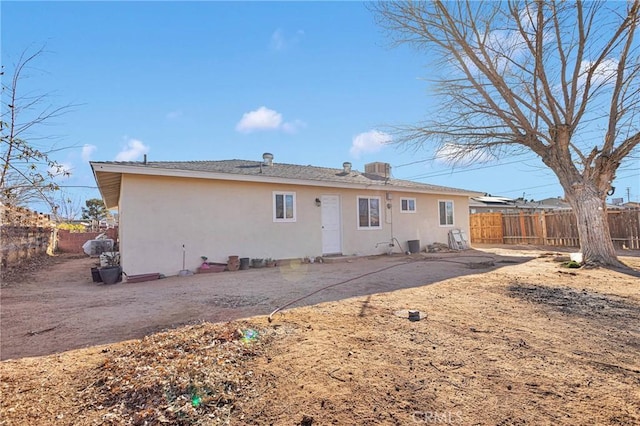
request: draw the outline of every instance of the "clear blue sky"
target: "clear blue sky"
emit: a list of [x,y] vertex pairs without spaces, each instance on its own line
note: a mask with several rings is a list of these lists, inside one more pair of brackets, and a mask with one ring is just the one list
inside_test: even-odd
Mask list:
[[[386,145],[385,125],[417,123],[436,107],[427,82],[429,57],[406,48],[393,48],[364,5],[352,2],[2,2],[2,63],[9,72],[22,51],[45,46],[46,52],[19,87],[30,93],[51,93],[49,100],[56,105],[77,104],[69,113],[38,129],[36,136],[55,135],[57,146],[73,146],[54,155],[73,172],[71,177],[58,179],[66,194],[83,199],[100,196],[97,190],[72,187],[96,185],[87,161],[140,160],[146,151],[150,160],[186,160],[261,159],[262,152],[273,152],[276,161],[338,168],[348,160],[360,171],[368,161],[389,161],[394,177],[472,190],[516,198],[523,195],[530,200],[564,195],[553,174],[530,154],[482,164],[454,168],[433,159],[433,150],[408,151]],[[627,197],[626,188],[630,187],[631,201],[640,200],[640,168],[636,159],[620,169],[614,197]]]

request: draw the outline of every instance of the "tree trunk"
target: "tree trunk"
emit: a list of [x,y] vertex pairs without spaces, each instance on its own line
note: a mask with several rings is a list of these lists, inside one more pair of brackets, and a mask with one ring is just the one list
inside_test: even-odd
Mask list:
[[618,261],[615,248],[611,239],[605,202],[598,194],[597,190],[586,184],[579,187],[565,188],[567,199],[571,205],[577,220],[577,226],[581,250],[585,264],[592,267],[599,266],[606,266],[625,267]]

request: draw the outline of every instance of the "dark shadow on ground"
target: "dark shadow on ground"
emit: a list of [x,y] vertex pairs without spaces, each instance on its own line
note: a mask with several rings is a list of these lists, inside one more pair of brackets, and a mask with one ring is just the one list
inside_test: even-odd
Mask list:
[[640,325],[640,306],[631,299],[622,297],[597,293],[584,289],[580,291],[569,287],[551,287],[533,284],[516,283],[508,287],[508,294],[513,297],[544,306],[548,308],[565,314],[579,316],[589,319],[605,320],[611,323],[630,322]]
[[640,324],[640,305],[633,299],[619,296],[594,292],[586,289],[578,290],[568,287],[554,287],[535,284],[515,283],[507,287],[507,294],[512,297],[538,305],[543,310],[554,311],[566,316],[565,322],[582,319],[591,324],[591,328],[595,334],[602,334],[604,340],[619,340],[617,344],[631,346],[640,350],[640,334],[638,334],[638,324]]
[[631,276],[640,278],[640,269],[637,269],[630,265],[626,265],[628,266],[625,268],[618,268],[614,267],[608,268],[607,269],[623,274]]
[[[0,358],[5,359],[44,355],[84,347],[143,337],[154,332],[200,321],[220,322],[258,315],[265,315],[296,300],[287,309],[321,303],[434,284],[452,278],[478,274],[529,261],[536,256],[505,256],[474,250],[464,252],[405,255],[378,256],[347,260],[341,263],[307,264],[293,263],[279,267],[178,277],[139,283],[121,283],[113,285],[98,285],[92,282],[88,259],[70,259],[48,266],[49,270],[35,271],[20,283],[3,288],[2,295]],[[50,279],[56,273],[65,279]],[[366,300],[361,309],[367,310]]]

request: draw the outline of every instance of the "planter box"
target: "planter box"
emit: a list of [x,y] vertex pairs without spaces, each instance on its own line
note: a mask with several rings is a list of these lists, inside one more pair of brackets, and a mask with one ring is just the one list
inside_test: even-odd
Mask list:
[[155,280],[159,279],[160,275],[159,273],[148,273],[150,274],[145,274],[133,275],[127,276],[127,278],[126,282],[129,283],[135,283],[149,281]]
[[207,267],[206,269],[199,267],[197,269],[197,273],[208,273],[217,272],[221,272],[225,271],[226,265],[222,264],[210,264],[208,269]]

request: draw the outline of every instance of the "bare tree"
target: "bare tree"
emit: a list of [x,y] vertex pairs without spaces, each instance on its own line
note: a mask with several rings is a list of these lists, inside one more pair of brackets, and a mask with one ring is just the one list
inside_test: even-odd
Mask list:
[[82,216],[83,208],[81,203],[78,197],[72,197],[71,195],[60,193],[57,197],[53,197],[54,204],[53,209],[53,215],[57,222],[64,222],[77,220]]
[[450,155],[467,161],[471,158],[514,154],[520,151],[533,152],[555,173],[576,216],[582,253],[587,264],[619,266],[607,221],[605,200],[613,191],[612,182],[623,160],[628,159],[640,142],[640,69],[639,44],[633,40],[640,21],[640,0],[625,2],[559,2],[544,0],[511,1],[505,2],[455,1],[447,2],[380,2],[373,7],[377,19],[397,44],[410,44],[435,61],[433,77],[441,103],[429,122],[395,128],[398,143],[419,148],[429,142]]
[[2,111],[0,121],[0,202],[9,205],[25,205],[33,201],[44,201],[53,207],[52,194],[60,188],[54,179],[59,176],[66,176],[70,174],[62,164],[51,158],[52,153],[60,150],[53,147],[47,137],[36,136],[33,131],[38,126],[44,124],[68,111],[71,105],[57,107],[47,104],[47,95],[34,95],[19,92],[20,81],[26,77],[25,73],[36,59],[43,53],[42,48],[31,55],[23,52],[14,68],[13,75],[6,84],[2,82]]

